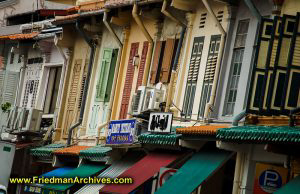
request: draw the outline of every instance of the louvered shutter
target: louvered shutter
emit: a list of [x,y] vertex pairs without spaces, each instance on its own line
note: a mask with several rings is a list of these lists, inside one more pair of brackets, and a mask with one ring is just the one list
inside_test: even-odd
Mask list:
[[136,43],[132,43],[130,53],[129,60],[127,68],[125,82],[123,92],[121,107],[120,116],[119,114],[120,119],[125,119],[127,116],[128,107],[129,103],[132,86],[134,73],[133,59],[134,57],[138,52],[139,43],[138,42]]
[[4,87],[5,72],[6,71],[0,70],[0,102],[2,105],[2,98]]
[[81,67],[82,59],[79,59],[75,61],[75,62],[71,79],[72,79],[71,82],[69,89],[69,94],[68,98],[66,116],[65,121],[64,134],[66,135],[68,132],[68,130],[71,125],[73,121],[75,108],[77,96],[79,80],[80,78]]
[[6,71],[5,82],[4,86],[2,102],[4,103],[8,102],[12,105],[14,105],[14,102],[16,94],[18,83],[19,78],[19,74],[18,72]]
[[162,42],[157,40],[156,45],[153,58],[152,69],[151,67],[150,82],[151,84],[155,84],[157,80],[157,76],[158,68],[161,54],[162,46]]
[[145,41],[143,45],[142,55],[141,58],[139,70],[138,75],[136,90],[138,89],[138,87],[142,85],[144,72],[146,59],[147,58],[148,46],[148,41]]
[[170,82],[169,81],[172,65],[172,60],[173,54],[175,43],[175,39],[167,39],[164,51],[165,51],[164,54],[162,63],[161,74],[161,82],[166,83]]
[[100,71],[98,79],[98,82],[96,86],[96,101],[104,101],[107,84],[109,75],[110,66],[112,58],[113,50],[109,48],[105,48],[103,51],[103,55],[101,64]]
[[203,85],[202,90],[201,97],[198,114],[198,118],[202,118],[204,115],[205,107],[210,98],[212,86],[215,74],[216,63],[217,63],[220,46],[221,35],[212,35],[211,38],[210,44],[207,61],[204,77]]
[[2,56],[0,56],[0,69],[3,69],[4,67],[4,57]]
[[189,69],[187,79],[187,83],[184,100],[183,107],[184,118],[185,117],[191,117],[192,113],[193,106],[195,94],[197,83],[200,66],[201,59],[203,48],[204,41],[204,37],[195,37],[194,39],[189,66]]

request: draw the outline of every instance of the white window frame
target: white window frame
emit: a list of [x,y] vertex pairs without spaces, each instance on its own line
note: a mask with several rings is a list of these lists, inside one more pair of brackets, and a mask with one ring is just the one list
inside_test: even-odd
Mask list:
[[[48,85],[49,82],[50,70],[53,67],[59,67],[63,68],[63,64],[61,63],[44,63],[42,71],[41,81],[40,82],[40,86],[38,90],[38,99],[36,103],[37,103],[37,109],[42,110],[44,110],[44,106],[46,98]],[[49,118],[53,118],[54,116],[54,114],[44,114],[45,115]],[[58,94],[57,99],[61,98],[60,97]],[[60,80],[61,80],[63,75],[61,75]],[[61,90],[61,88],[58,89]]]

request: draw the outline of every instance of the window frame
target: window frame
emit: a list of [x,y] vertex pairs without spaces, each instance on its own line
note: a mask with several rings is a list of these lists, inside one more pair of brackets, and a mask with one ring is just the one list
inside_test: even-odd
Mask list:
[[[243,62],[244,58],[244,54],[246,46],[247,37],[249,32],[250,19],[249,18],[247,19],[243,19],[238,21],[237,29],[236,31],[234,45],[232,56],[230,64],[230,69],[227,84],[227,88],[224,103],[222,115],[226,117],[234,115],[234,111],[238,92],[238,87],[240,79]],[[245,32],[238,33],[240,32],[238,32],[240,25],[245,25],[242,23],[247,23],[247,31]],[[244,36],[244,43],[243,45],[237,44],[237,40],[239,36]],[[233,96],[232,98],[233,100],[229,102],[231,92],[235,92],[234,98]],[[229,106],[231,106],[231,109],[229,109]],[[235,82],[234,84],[233,86],[233,82]]]

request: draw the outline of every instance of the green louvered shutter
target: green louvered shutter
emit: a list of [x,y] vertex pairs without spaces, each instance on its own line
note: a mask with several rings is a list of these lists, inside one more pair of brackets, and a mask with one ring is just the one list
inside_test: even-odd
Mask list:
[[101,63],[100,71],[97,84],[96,87],[96,96],[95,100],[98,101],[104,101],[108,80],[110,68],[113,52],[113,50],[108,48],[105,48],[103,51],[103,55]]

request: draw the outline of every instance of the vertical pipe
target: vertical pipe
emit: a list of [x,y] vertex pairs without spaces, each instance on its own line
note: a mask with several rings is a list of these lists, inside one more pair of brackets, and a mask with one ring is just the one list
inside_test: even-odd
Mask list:
[[183,27],[181,32],[179,41],[178,46],[176,52],[174,61],[172,65],[172,71],[169,85],[168,86],[167,98],[166,103],[166,107],[165,111],[168,112],[172,103],[172,98],[173,88],[175,77],[177,72],[176,72],[178,64],[180,53],[182,45],[186,30],[186,25],[178,19],[171,14],[171,13],[167,11],[167,2],[168,1],[164,0],[161,11],[165,16],[176,22]]
[[186,31],[186,27],[183,27],[181,33],[178,45],[175,56],[174,62],[172,66],[172,71],[169,85],[168,90],[166,105],[166,112],[168,112],[172,103],[172,96],[174,80],[176,75],[176,71],[179,59],[181,49],[184,37]]
[[180,106],[180,102],[182,95],[180,95],[181,90],[182,92],[183,86],[183,85],[185,82],[184,76],[186,71],[186,67],[188,63],[187,60],[188,62],[189,55],[188,51],[190,50],[190,43],[192,38],[192,34],[193,24],[195,18],[195,14],[193,13],[186,13],[188,14],[187,17],[188,22],[187,31],[187,40],[185,46],[185,52],[183,61],[182,64],[181,62],[182,66],[180,69],[181,72],[179,73],[178,77],[180,78],[179,85],[177,89],[177,95],[175,95],[176,103],[174,103],[178,106]]
[[221,37],[220,48],[217,61],[213,83],[211,91],[211,95],[209,101],[206,105],[204,115],[204,121],[208,121],[209,113],[211,110],[211,109],[215,102],[216,96],[217,87],[219,79],[219,76],[221,64],[222,59],[225,46],[226,33],[220,22],[218,20],[212,9],[207,0],[202,0],[203,3],[209,13],[214,21],[218,28],[221,33]]
[[150,66],[152,57],[153,49],[153,40],[149,33],[145,27],[143,22],[139,16],[138,13],[138,7],[136,3],[135,3],[133,7],[132,14],[133,17],[135,21],[143,33],[147,40],[148,40],[149,44],[148,52],[146,60],[145,68],[143,76],[143,80],[142,85],[145,86],[147,85],[147,83],[149,75]]
[[80,110],[80,112],[78,122],[73,125],[69,128],[68,138],[67,141],[67,145],[70,146],[72,137],[72,133],[74,129],[82,124],[83,118],[86,102],[89,85],[94,58],[95,52],[95,42],[85,34],[85,33],[81,28],[79,25],[79,21],[76,21],[76,28],[79,33],[84,39],[87,43],[91,49],[90,53],[90,57],[88,67],[86,79],[84,86],[84,88],[81,105]]

